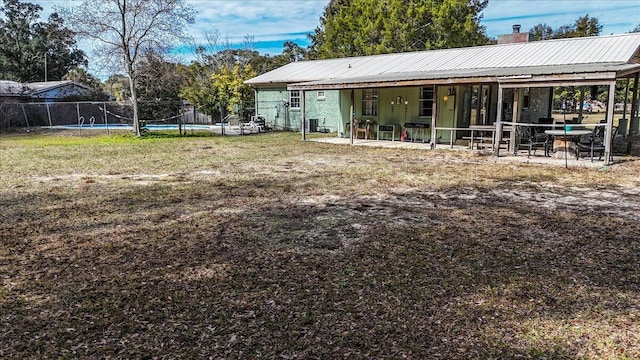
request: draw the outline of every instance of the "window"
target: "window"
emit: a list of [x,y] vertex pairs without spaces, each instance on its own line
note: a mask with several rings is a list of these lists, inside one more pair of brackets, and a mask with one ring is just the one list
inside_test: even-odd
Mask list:
[[377,111],[378,93],[377,89],[363,89],[362,106],[362,116],[377,116]]
[[325,100],[325,91],[317,91],[317,100]]
[[419,116],[423,117],[428,116],[432,116],[434,96],[434,87],[421,87],[420,92],[419,106],[420,106],[419,112]]
[[300,107],[300,100],[301,102],[300,91],[298,90],[291,90],[290,93],[290,108],[295,109],[301,108]]

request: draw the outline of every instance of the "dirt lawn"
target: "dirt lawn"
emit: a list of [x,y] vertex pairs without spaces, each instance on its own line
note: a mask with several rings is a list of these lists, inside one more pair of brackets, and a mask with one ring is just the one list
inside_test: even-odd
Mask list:
[[382,149],[301,142],[298,134],[269,134],[265,136],[164,138],[41,136],[0,136],[0,358],[134,358],[295,359],[436,358],[639,359],[640,351],[640,163],[628,162],[601,169],[572,169],[490,161],[488,157],[459,152]]

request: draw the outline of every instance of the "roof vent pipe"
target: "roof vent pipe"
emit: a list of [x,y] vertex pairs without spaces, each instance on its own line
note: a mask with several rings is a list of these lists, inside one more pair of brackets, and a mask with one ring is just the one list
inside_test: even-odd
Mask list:
[[520,24],[516,24],[512,26],[513,32],[514,33],[520,33],[521,24],[520,26]]

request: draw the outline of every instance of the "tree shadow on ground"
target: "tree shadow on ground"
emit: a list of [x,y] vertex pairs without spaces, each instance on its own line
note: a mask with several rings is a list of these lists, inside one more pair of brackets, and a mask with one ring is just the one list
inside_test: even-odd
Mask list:
[[[194,186],[161,183],[115,189],[96,185],[93,192],[58,191],[4,196],[1,226],[4,285],[0,298],[1,317],[0,354],[10,357],[114,357],[321,358],[590,358],[640,355],[637,339],[640,280],[635,267],[640,261],[640,229],[630,204],[611,217],[611,206],[531,206],[538,198],[524,196],[520,202],[504,195],[515,187],[498,194],[490,189],[448,189],[385,194],[381,196],[351,194],[308,196],[279,181],[257,179],[228,185],[216,183]],[[568,194],[547,194],[551,199]]]

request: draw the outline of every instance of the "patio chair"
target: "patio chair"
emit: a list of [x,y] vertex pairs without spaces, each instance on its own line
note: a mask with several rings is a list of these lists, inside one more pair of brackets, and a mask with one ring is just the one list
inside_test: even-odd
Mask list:
[[542,148],[544,151],[544,156],[548,157],[550,152],[551,142],[548,135],[545,132],[545,128],[539,127],[522,127],[520,131],[520,142],[518,148],[525,146],[528,151],[528,157],[530,157],[532,150],[535,154],[536,149]]
[[[604,155],[605,149],[605,143],[604,139],[605,133],[605,127],[601,126],[594,128],[592,133],[581,138],[576,144],[576,160],[578,160],[582,152],[589,152],[591,160],[593,163],[594,156],[597,152],[598,156],[598,160],[600,161]],[[615,136],[616,136],[618,128],[614,126],[611,133],[611,146],[613,146]],[[613,161],[613,156],[611,151],[609,160]]]

